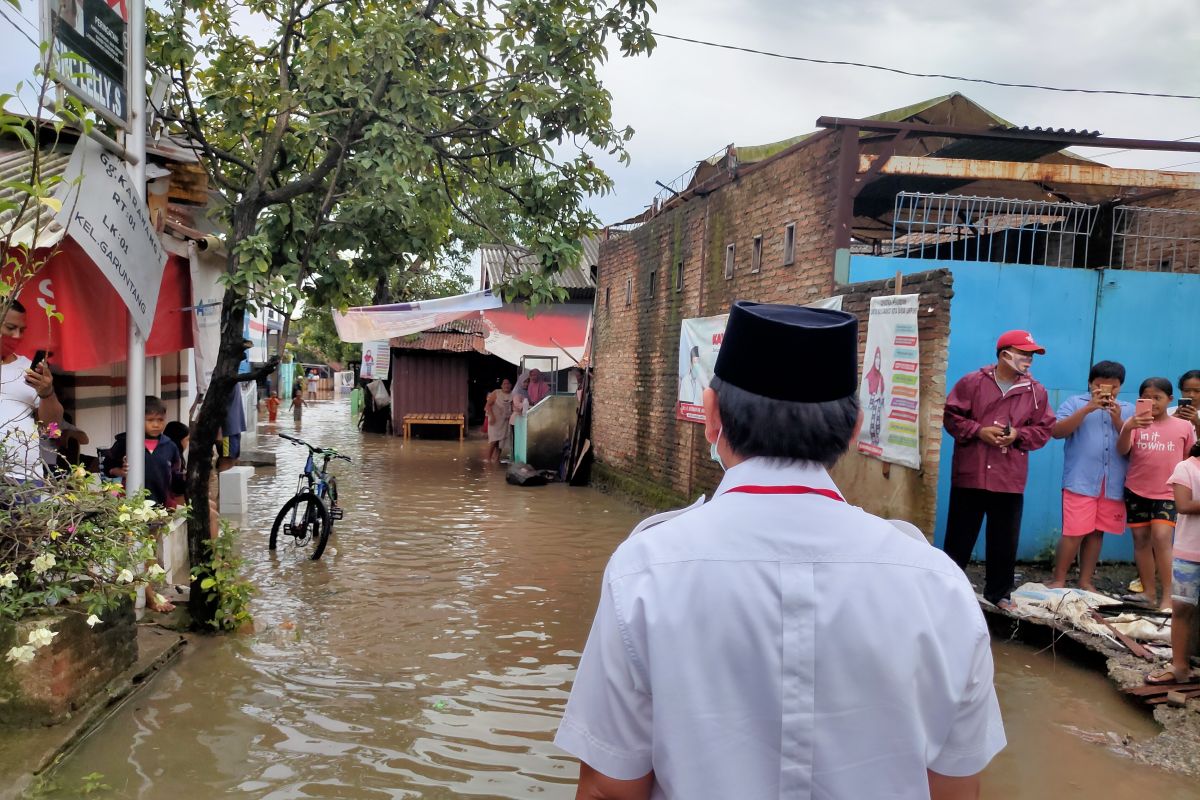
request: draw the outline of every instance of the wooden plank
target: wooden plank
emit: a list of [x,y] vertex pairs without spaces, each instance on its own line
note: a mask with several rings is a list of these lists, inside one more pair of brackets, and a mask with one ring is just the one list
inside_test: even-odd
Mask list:
[[1169,684],[1158,684],[1154,685],[1150,684],[1123,689],[1122,692],[1131,696],[1146,697],[1150,697],[1177,690],[1192,691],[1200,692],[1200,684],[1171,683]]
[[[1034,162],[1012,162],[894,155],[877,171],[882,174],[946,178],[979,181],[991,180],[1175,190],[1200,190],[1200,172],[1188,172],[1114,168],[1101,165],[1057,164]],[[870,172],[879,155],[859,155],[858,174]]]
[[1091,616],[1096,620],[1100,622],[1111,631],[1116,638],[1134,655],[1149,661],[1154,661],[1155,659],[1146,649],[1128,636],[1118,630],[1110,624],[1106,618],[1093,610]]

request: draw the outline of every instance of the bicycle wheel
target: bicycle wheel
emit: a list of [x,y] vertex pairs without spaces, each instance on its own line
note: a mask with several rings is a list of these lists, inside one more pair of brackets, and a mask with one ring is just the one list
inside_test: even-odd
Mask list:
[[279,541],[280,534],[292,538],[292,543],[299,548],[311,542],[313,546],[311,560],[318,560],[325,550],[332,526],[328,510],[317,496],[310,492],[302,492],[290,499],[281,509],[272,527],[269,538],[269,550],[275,550]]

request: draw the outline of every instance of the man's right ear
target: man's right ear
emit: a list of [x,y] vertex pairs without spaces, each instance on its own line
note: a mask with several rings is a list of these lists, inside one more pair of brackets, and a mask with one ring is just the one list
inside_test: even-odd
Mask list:
[[702,403],[705,414],[705,439],[711,444],[716,442],[722,429],[722,422],[720,417],[718,397],[716,391],[711,388],[705,388],[702,397]]

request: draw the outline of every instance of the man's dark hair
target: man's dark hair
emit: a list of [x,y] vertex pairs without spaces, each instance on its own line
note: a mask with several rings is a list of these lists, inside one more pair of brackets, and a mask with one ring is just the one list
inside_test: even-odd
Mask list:
[[1100,378],[1105,378],[1115,380],[1120,383],[1124,383],[1126,376],[1126,371],[1123,365],[1118,362],[1105,360],[1096,363],[1091,367],[1088,379],[1089,383],[1094,380]]
[[1179,379],[1178,386],[1182,391],[1183,385],[1186,381],[1200,379],[1200,370],[1195,369],[1185,372]]
[[1162,377],[1151,377],[1144,380],[1139,387],[1139,396],[1148,389],[1153,388],[1160,390],[1169,398],[1173,398],[1173,387],[1169,379]]
[[714,377],[710,385],[717,394],[723,437],[735,453],[743,458],[758,457],[814,463],[830,467],[848,450],[858,420],[859,404],[857,394],[838,400],[815,403],[779,401],[748,392]]
[[23,304],[18,301],[19,300],[14,299],[11,303],[10,309],[17,312],[22,313],[26,313],[26,309]]
[[145,409],[144,413],[147,415],[154,414],[167,414],[167,409],[166,404],[158,396],[146,396],[145,401]]

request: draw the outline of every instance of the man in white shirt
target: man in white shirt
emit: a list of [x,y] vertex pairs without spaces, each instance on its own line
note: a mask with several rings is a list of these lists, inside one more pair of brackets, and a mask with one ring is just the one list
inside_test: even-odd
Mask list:
[[[1006,743],[994,688],[989,634],[971,586],[946,554],[845,502],[825,470],[845,452],[861,423],[857,397],[857,321],[852,315],[832,310],[736,303],[731,311],[711,387],[705,391],[706,437],[727,473],[711,502],[647,520],[617,549],[606,569],[597,612],[555,743],[582,760],[578,798],[711,800],[795,798],[806,800],[963,800],[980,796],[979,772]],[[810,369],[781,371],[772,361],[778,352],[803,353]]]
[[31,360],[16,353],[27,326],[25,308],[15,299],[0,325],[0,447],[3,451],[3,471],[6,476],[20,480],[41,478],[39,435],[37,424],[61,423],[63,416],[63,408],[54,391],[52,374],[44,361],[34,370]]

